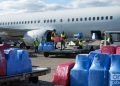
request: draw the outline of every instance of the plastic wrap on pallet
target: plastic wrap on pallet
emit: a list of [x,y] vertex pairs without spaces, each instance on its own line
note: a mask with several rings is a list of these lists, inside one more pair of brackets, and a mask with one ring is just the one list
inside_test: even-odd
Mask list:
[[88,86],[88,77],[90,65],[90,58],[89,60],[88,55],[80,55],[82,54],[76,56],[76,61],[74,66],[70,73],[70,86]]
[[109,86],[120,86],[120,54],[118,54],[114,55],[116,54],[112,55],[111,60],[111,64],[109,72]]
[[38,51],[41,52],[43,51],[44,42],[41,42],[38,47]]
[[24,50],[17,50],[17,57],[19,65],[19,71],[17,72],[22,73],[32,72],[32,64],[30,59],[29,56],[28,52]]
[[52,78],[52,82],[55,86],[59,85],[57,86],[70,86],[70,71],[73,67],[74,66],[74,62],[66,62],[68,63],[60,64],[58,65],[57,68],[53,74]]
[[24,50],[20,50],[19,48],[12,48],[4,50],[6,60],[7,64],[7,74],[8,76],[12,75],[16,75],[17,74],[31,72],[32,71],[32,67],[31,60],[29,58],[28,52]]
[[115,54],[116,52],[116,47],[115,46],[105,45],[107,46],[103,46],[102,45],[101,50],[102,53]]
[[106,54],[97,54],[94,58],[93,62],[89,70],[89,76],[88,80],[89,84],[88,86],[108,86],[108,73],[110,65],[110,55]]
[[54,43],[52,42],[43,42],[45,43],[40,43],[39,47],[38,48],[39,52],[43,51],[44,52],[50,51],[55,49]]
[[10,76],[8,75],[13,75],[18,74],[18,71],[17,70],[19,69],[17,59],[17,50],[11,49],[8,49],[4,50],[4,51],[7,64],[7,75]]

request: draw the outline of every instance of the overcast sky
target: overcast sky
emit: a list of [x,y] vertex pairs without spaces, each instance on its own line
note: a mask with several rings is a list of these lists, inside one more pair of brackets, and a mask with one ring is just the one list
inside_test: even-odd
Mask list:
[[39,12],[43,11],[54,10],[68,9],[75,8],[80,8],[93,7],[108,6],[120,6],[120,0],[0,0],[0,14],[16,13],[29,12],[36,12],[40,11]]

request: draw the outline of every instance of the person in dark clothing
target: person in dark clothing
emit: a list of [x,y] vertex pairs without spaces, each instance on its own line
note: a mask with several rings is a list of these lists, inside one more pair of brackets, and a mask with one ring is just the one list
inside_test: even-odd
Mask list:
[[51,34],[51,39],[52,43],[53,41],[55,45],[55,49],[57,49],[56,45],[58,44],[55,42],[54,42],[54,38],[55,38],[57,34],[56,35],[56,30],[54,29]]
[[62,38],[61,43],[61,50],[65,48],[65,46],[66,34],[65,35],[64,30],[61,34],[61,40]]
[[35,39],[34,41],[35,53],[39,53],[38,52],[39,41],[36,37],[36,41]]

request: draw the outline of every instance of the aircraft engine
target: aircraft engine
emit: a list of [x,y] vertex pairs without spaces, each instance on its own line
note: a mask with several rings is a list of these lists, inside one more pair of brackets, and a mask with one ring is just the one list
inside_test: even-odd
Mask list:
[[24,35],[23,40],[25,42],[26,46],[32,46],[34,41],[36,38],[40,41],[42,38],[42,36],[43,38],[45,34],[48,30],[43,29],[41,30],[35,30],[29,31]]

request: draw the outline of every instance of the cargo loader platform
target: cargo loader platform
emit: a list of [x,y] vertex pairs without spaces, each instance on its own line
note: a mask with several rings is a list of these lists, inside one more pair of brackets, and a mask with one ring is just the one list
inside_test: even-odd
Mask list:
[[44,56],[47,57],[50,55],[71,55],[84,54],[89,53],[91,51],[84,49],[65,49],[61,50],[59,49],[55,49],[55,50],[43,52]]
[[19,81],[29,80],[29,82],[37,83],[38,81],[38,77],[44,75],[45,75],[51,72],[51,68],[42,68],[37,66],[33,66],[32,68],[32,72],[24,73],[15,75],[7,76],[0,77],[0,84],[5,83],[11,82],[12,81],[16,81],[21,80]]

